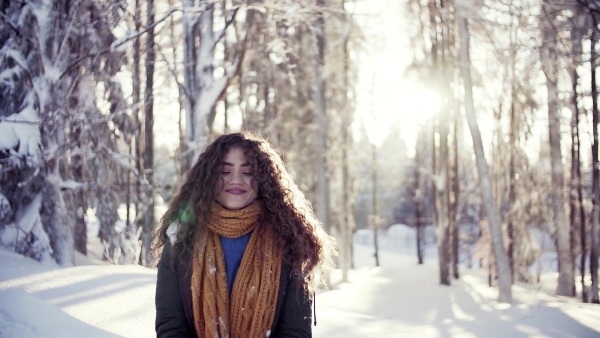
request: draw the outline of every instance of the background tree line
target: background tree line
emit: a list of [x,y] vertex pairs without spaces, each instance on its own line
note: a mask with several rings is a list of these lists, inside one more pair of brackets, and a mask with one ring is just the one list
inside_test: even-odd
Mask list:
[[[431,120],[428,137],[433,145],[426,153],[432,160],[430,168],[434,206],[434,223],[439,251],[441,284],[449,284],[451,273],[458,279],[459,240],[472,218],[464,218],[465,211],[472,210],[472,184],[478,184],[478,203],[483,212],[477,221],[480,227],[479,254],[490,267],[490,284],[496,278],[500,291],[499,300],[511,302],[511,283],[535,281],[530,268],[541,254],[533,234],[538,230],[551,236],[555,245],[559,276],[557,294],[574,297],[578,278],[583,301],[598,302],[598,179],[596,53],[598,6],[596,1],[409,1],[407,5],[419,26],[414,38],[417,55],[411,71],[416,78],[436,86],[444,105]],[[471,145],[464,137],[465,116],[471,136]],[[477,170],[478,183],[473,181],[473,170]],[[463,151],[473,147],[475,156]],[[483,136],[479,125],[487,126]],[[481,120],[490,122],[478,125]],[[422,196],[415,203],[423,202]]]
[[[406,76],[437,93],[442,105],[419,130],[413,158],[393,127],[381,146],[375,146],[355,118],[359,61],[371,43],[361,32],[361,23],[356,11],[358,0],[224,0],[220,1],[178,0],[79,1],[59,0],[4,1],[0,1],[0,195],[0,237],[2,245],[30,257],[73,265],[75,250],[87,254],[89,213],[99,220],[99,237],[106,247],[105,259],[120,263],[150,264],[149,248],[159,213],[155,213],[158,195],[167,202],[184,173],[206,145],[219,134],[244,128],[264,133],[280,151],[301,189],[307,194],[328,231],[339,239],[344,279],[351,266],[353,232],[358,228],[382,229],[401,221],[424,235],[423,227],[433,225],[439,256],[441,285],[459,277],[459,262],[477,260],[490,271],[490,283],[499,286],[499,300],[511,302],[511,285],[516,282],[535,282],[532,266],[541,256],[535,237],[548,234],[555,242],[560,295],[574,296],[579,288],[583,301],[598,302],[598,254],[600,235],[596,63],[599,8],[595,1],[495,1],[405,0],[406,13],[410,18],[413,61]],[[178,123],[176,133],[167,135],[155,123],[157,114],[167,114]],[[174,152],[155,144],[159,138],[178,138]],[[417,255],[420,264],[424,258],[419,235]]]
[[[264,132],[282,152],[298,183],[315,203],[316,210],[327,226],[341,233],[350,221],[350,162],[353,68],[348,51],[356,28],[342,1],[53,1],[2,1],[0,35],[2,128],[16,137],[2,138],[2,245],[38,260],[52,259],[63,265],[74,264],[74,249],[86,255],[88,217],[95,216],[100,224],[99,237],[106,246],[105,259],[114,260],[115,251],[120,251],[120,262],[150,264],[149,249],[158,215],[154,213],[155,197],[160,194],[167,201],[183,174],[211,139],[224,132],[242,128]],[[169,106],[171,118],[179,121],[179,141],[175,154],[153,146],[157,136],[155,122],[156,107],[165,107],[165,102],[176,102],[178,107]],[[330,202],[348,204],[348,209],[330,213]],[[124,206],[127,215],[118,215],[119,206]],[[121,229],[115,226],[119,220],[127,224]]]

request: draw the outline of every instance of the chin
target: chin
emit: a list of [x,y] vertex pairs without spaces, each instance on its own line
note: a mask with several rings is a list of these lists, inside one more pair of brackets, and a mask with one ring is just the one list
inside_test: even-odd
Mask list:
[[220,202],[221,205],[225,208],[231,210],[237,210],[242,209],[246,207],[252,203],[252,202],[247,203],[243,202],[231,202],[227,203],[227,202],[224,203]]

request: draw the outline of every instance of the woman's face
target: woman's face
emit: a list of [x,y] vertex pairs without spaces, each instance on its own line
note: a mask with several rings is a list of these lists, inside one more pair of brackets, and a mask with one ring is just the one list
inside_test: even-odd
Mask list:
[[258,192],[258,185],[254,178],[252,168],[248,162],[243,150],[239,147],[235,147],[230,149],[224,157],[220,177],[216,185],[216,199],[224,208],[232,210],[242,209],[250,204],[257,198]]

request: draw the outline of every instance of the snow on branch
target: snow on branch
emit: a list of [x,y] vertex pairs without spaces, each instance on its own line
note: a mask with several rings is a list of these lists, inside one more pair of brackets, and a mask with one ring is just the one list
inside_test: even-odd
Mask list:
[[0,118],[0,149],[15,150],[21,155],[26,156],[31,156],[36,162],[39,155],[39,148],[41,141],[39,122],[36,111],[32,108],[28,106],[17,114],[13,114],[7,117]]
[[138,170],[131,162],[131,156],[118,153],[109,148],[104,145],[100,145],[100,151],[102,155],[111,160],[123,168],[132,172],[134,175],[139,176]]
[[89,188],[95,186],[95,183],[85,183],[79,182],[72,180],[64,180],[60,182],[60,188],[62,191],[69,190],[81,190]]
[[227,68],[225,74],[219,79],[214,81],[212,86],[209,91],[205,94],[207,98],[204,102],[210,103],[211,102],[215,102],[221,98],[229,84],[235,76],[240,70],[241,61],[246,50],[244,50],[237,56],[232,65]]
[[[159,19],[153,24],[147,27],[143,30],[136,33],[128,34],[122,38],[118,39],[112,43],[109,47],[99,51],[100,52],[86,54],[78,58],[69,65],[64,72],[60,75],[59,80],[67,74],[81,62],[87,58],[96,57],[103,54],[110,52],[116,51],[120,47],[126,43],[141,36],[149,31],[165,20],[169,17],[176,12],[184,12],[183,8],[173,8],[168,11]],[[199,13],[203,11],[202,9],[198,9]],[[184,11],[189,11],[189,8]]]
[[0,117],[0,123],[4,122],[7,123],[23,124],[27,124],[36,125],[36,126],[40,124],[40,121],[38,120],[32,120],[34,121],[28,120],[18,120],[14,118],[10,118],[14,115],[11,115],[7,117]]
[[170,9],[164,15],[151,25],[147,27],[143,30],[139,32],[131,32],[123,37],[114,41],[111,45],[108,50],[99,51],[98,55],[110,51],[114,51],[126,43],[141,36],[149,31],[161,23],[168,18],[173,14],[177,12],[185,12],[202,13],[207,10],[215,4],[208,4],[203,7],[188,8],[184,9],[179,7]]
[[23,37],[22,36],[20,32],[12,22],[8,19],[4,13],[0,11],[0,19],[4,22],[5,22],[8,27],[19,37]]
[[283,3],[254,3],[247,5],[247,10],[255,10],[261,13],[265,13],[268,11],[273,12],[277,20],[284,19],[291,23],[302,23],[306,24],[311,28],[316,13],[322,13],[322,7],[312,4]]
[[[210,10],[214,8],[215,4],[215,2],[205,3],[202,4],[205,6],[199,7],[194,5],[193,2],[195,1],[189,1],[184,0],[183,3],[183,7],[182,12],[184,15],[187,14],[198,14],[202,15],[205,12]],[[190,20],[191,26],[195,26],[197,24],[199,16],[195,16]]]

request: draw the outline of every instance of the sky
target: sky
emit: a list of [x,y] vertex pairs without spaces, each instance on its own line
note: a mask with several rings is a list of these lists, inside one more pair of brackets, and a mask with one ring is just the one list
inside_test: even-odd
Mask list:
[[[541,283],[533,285],[520,285],[513,287],[514,304],[510,305],[497,302],[497,289],[488,287],[485,270],[466,270],[461,264],[462,278],[449,286],[438,285],[436,254],[435,246],[429,246],[425,258],[425,265],[416,265],[413,229],[400,225],[381,233],[380,267],[375,267],[372,246],[372,233],[361,229],[355,236],[355,269],[349,273],[349,282],[341,283],[339,270],[334,271],[331,290],[318,292],[316,296],[317,326],[312,328],[314,338],[393,337],[408,337],[415,336],[427,338],[470,337],[598,337],[600,333],[600,312],[597,305],[583,304],[578,299],[554,296],[556,273],[550,270],[543,274]],[[99,263],[85,257],[77,256],[77,266],[64,268],[51,264],[42,264],[0,248],[0,337],[7,338],[50,337],[154,337],[154,296],[157,270],[134,265],[93,265]]]
[[400,138],[404,139],[409,149],[409,157],[413,154],[418,127],[426,122],[440,107],[440,98],[423,84],[410,80],[405,76],[406,68],[410,66],[413,56],[409,40],[414,28],[410,26],[410,20],[404,10],[404,2],[398,1],[370,0],[372,1],[356,1],[356,8],[349,8],[360,27],[365,38],[364,47],[356,60],[358,71],[357,96],[357,109],[355,113],[355,131],[361,122],[365,124],[370,142],[380,145],[388,135],[391,125],[398,125],[400,129]]

